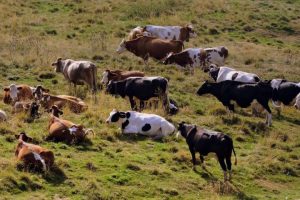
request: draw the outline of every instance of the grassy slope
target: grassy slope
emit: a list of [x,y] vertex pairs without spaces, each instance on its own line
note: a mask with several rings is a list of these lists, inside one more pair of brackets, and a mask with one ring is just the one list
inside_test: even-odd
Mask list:
[[[151,68],[145,72],[149,75],[161,75],[170,78],[170,93],[183,107],[178,115],[166,118],[176,123],[182,120],[227,133],[233,137],[238,157],[238,165],[234,167],[233,183],[225,185],[221,182],[223,175],[214,156],[210,156],[205,160],[210,175],[198,167],[198,173],[191,170],[190,156],[185,142],[171,137],[162,142],[155,142],[146,138],[121,136],[117,127],[109,127],[103,122],[114,107],[125,111],[130,107],[125,100],[108,96],[102,93],[99,94],[99,104],[93,105],[89,94],[82,93],[89,105],[89,110],[81,115],[75,115],[65,110],[64,118],[93,128],[97,134],[90,145],[73,146],[44,142],[43,138],[47,133],[48,114],[44,115],[33,124],[23,123],[24,115],[10,115],[9,122],[0,124],[0,191],[2,199],[47,199],[68,197],[72,199],[146,199],[266,199],[299,199],[300,179],[300,161],[299,111],[285,107],[282,117],[274,117],[274,125],[269,129],[261,123],[265,119],[252,117],[249,110],[238,111],[234,118],[226,115],[224,107],[211,96],[197,97],[195,92],[202,81],[209,77],[198,69],[196,75],[192,77],[172,66],[164,66],[151,60]],[[222,0],[209,1],[183,0],[168,0],[150,1],[139,0],[89,1],[12,1],[8,2],[1,0],[0,5],[0,52],[1,84],[6,85],[11,83],[11,79],[19,77],[15,82],[33,85],[43,84],[57,94],[68,93],[68,85],[58,73],[53,79],[41,79],[38,75],[53,71],[49,64],[58,57],[66,57],[94,60],[97,65],[99,78],[104,68],[115,68],[144,70],[142,61],[128,53],[120,56],[114,53],[119,42],[133,26],[149,24],[184,24],[192,22],[199,36],[187,43],[186,47],[206,47],[220,45],[228,46],[230,53],[227,64],[238,69],[254,72],[266,79],[281,77],[296,81],[300,80],[299,1],[293,0],[280,1]],[[13,134],[24,130],[37,139],[41,145],[54,151],[58,170],[45,176],[17,171],[15,167]],[[11,108],[1,102],[1,108],[10,113]],[[146,112],[164,113],[152,110]],[[58,84],[53,84],[53,80],[57,80]]]

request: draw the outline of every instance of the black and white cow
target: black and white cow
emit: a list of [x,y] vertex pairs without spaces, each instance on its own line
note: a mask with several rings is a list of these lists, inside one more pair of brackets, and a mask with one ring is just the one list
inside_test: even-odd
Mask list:
[[[134,110],[136,109],[136,104],[134,98],[138,99],[142,102],[146,101],[154,97],[158,97],[162,100],[165,111],[169,110],[168,87],[168,79],[161,77],[131,77],[124,80],[118,81],[110,81],[107,87],[106,92],[113,95],[119,95],[124,98],[127,96],[129,99],[131,105],[131,109]],[[143,110],[143,102],[140,109]]]
[[295,105],[296,98],[297,96],[300,92],[300,83],[292,82],[282,79],[274,79],[270,82],[272,89],[273,87],[273,94],[272,98],[274,106],[279,107],[282,102],[285,105]]
[[272,88],[268,82],[262,82],[250,84],[233,81],[228,80],[218,83],[211,83],[207,81],[198,89],[197,94],[200,96],[204,94],[211,94],[215,96],[219,101],[231,111],[234,111],[234,106],[231,102],[231,100],[235,101],[240,107],[245,108],[250,106],[253,100],[257,100],[258,103],[263,106],[264,109],[267,110],[266,121],[267,125],[271,126],[272,120],[272,116],[271,111],[269,107],[268,102],[272,97]]
[[121,129],[123,134],[139,134],[152,137],[154,139],[161,139],[161,138],[169,135],[175,132],[175,128],[174,125],[169,122],[164,118],[160,116],[153,114],[148,114],[131,111],[124,112],[114,109],[110,114],[106,121],[106,123],[117,123],[121,124]]
[[[229,181],[231,178],[231,156],[233,151],[235,158],[235,165],[237,164],[237,160],[236,155],[231,137],[227,135],[222,133],[204,129],[196,126],[196,125],[187,124],[184,122],[180,122],[178,129],[179,133],[185,138],[190,150],[191,156],[192,154],[193,167],[195,170],[196,160],[195,154],[199,151],[201,163],[202,165],[204,161],[204,156],[211,152],[216,153],[219,162],[224,172],[224,180],[227,181],[227,169],[229,172]],[[226,160],[226,165],[225,163]]]
[[260,79],[256,74],[240,71],[234,69],[226,66],[218,67],[217,65],[213,64],[212,63],[206,71],[205,69],[205,72],[209,72],[209,74],[217,83],[220,82],[228,80],[236,81],[246,83],[256,83],[260,81]]

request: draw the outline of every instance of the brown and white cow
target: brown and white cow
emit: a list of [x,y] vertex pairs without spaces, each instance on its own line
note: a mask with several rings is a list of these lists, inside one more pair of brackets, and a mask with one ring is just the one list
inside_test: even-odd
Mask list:
[[193,38],[197,36],[192,25],[182,26],[161,26],[151,25],[147,25],[144,27],[139,27],[139,26],[133,29],[130,33],[128,38],[131,40],[141,36],[141,35],[155,37],[163,39],[171,40],[175,40],[186,41],[188,42],[190,38]]
[[146,65],[148,65],[148,61],[149,57],[156,58],[154,59],[161,60],[167,56],[170,52],[178,53],[182,51],[183,47],[184,46],[182,41],[174,40],[166,40],[158,38],[151,37],[145,36],[143,36],[136,39],[128,41],[122,40],[117,51],[120,54],[127,50],[128,51],[143,59]]
[[76,91],[76,85],[81,85],[85,83],[91,88],[93,93],[95,93],[97,88],[96,80],[97,74],[97,68],[95,64],[89,61],[76,61],[71,59],[67,59],[63,60],[62,58],[58,58],[56,62],[52,63],[52,67],[53,65],[55,67],[55,71],[58,72],[62,73],[67,81],[74,84],[75,89]]
[[17,158],[17,160],[23,162],[25,169],[32,169],[36,170],[37,169],[41,169],[45,171],[49,170],[54,163],[54,156],[53,152],[34,144],[29,143],[27,143],[32,141],[32,138],[29,137],[23,132],[18,135],[16,135],[17,140],[18,138],[18,143],[15,151],[15,155]]
[[42,98],[40,102],[42,106],[46,109],[50,109],[53,105],[57,105],[60,108],[62,108],[66,106],[69,107],[70,110],[75,113],[80,113],[85,111],[88,107],[86,103],[84,102],[79,98],[66,95],[57,95],[57,96],[44,93]]
[[193,75],[194,71],[194,67],[202,67],[202,70],[206,68],[207,64],[215,64],[219,66],[223,66],[226,58],[227,58],[228,54],[228,50],[227,48],[222,46],[223,47],[205,48],[206,49],[198,48],[189,48],[179,53],[169,53],[167,57],[165,59],[163,63],[166,64],[170,64],[175,63],[181,67],[189,67],[190,70]]
[[113,70],[108,70],[108,69],[103,72],[103,77],[101,81],[101,83],[107,85],[109,81],[116,81],[123,80],[130,77],[143,77],[146,75],[142,72],[138,71],[131,71]]
[[81,125],[77,125],[70,121],[62,119],[59,118],[59,115],[64,113],[56,106],[52,106],[51,110],[51,114],[52,113],[50,118],[48,127],[49,131],[49,135],[47,136],[46,140],[51,140],[57,142],[65,142],[68,144],[75,143],[79,143],[83,141],[89,133],[91,133],[95,134],[93,130],[91,129],[86,129]]
[[33,90],[35,89],[27,85],[22,84],[18,85],[12,84],[9,86],[4,88],[4,98],[3,100],[5,104],[13,104],[17,101],[24,101],[33,99]]

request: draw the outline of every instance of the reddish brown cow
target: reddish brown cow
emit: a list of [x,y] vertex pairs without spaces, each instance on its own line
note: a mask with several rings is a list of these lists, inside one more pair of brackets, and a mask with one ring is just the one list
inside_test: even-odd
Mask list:
[[45,171],[49,170],[50,168],[54,163],[54,156],[53,152],[39,146],[27,142],[33,141],[31,140],[33,139],[29,137],[23,132],[18,135],[16,135],[16,138],[18,138],[18,143],[16,148],[15,155],[17,158],[17,160],[23,162],[25,169],[29,170],[30,169],[41,169]]
[[3,100],[5,104],[13,104],[17,101],[24,101],[33,99],[33,88],[30,87],[30,86],[22,84],[20,85],[11,84],[10,86],[4,88],[4,98]]
[[106,85],[110,81],[116,81],[123,80],[130,77],[143,77],[145,76],[143,72],[137,71],[131,71],[113,70],[108,70],[108,69],[103,72],[103,77],[101,81],[101,83]]
[[54,115],[58,114],[60,110],[56,107],[52,107],[52,113],[49,122],[48,130],[49,128],[49,134],[47,138],[47,140],[52,140],[56,142],[65,142],[68,144],[74,143],[78,143],[82,142],[89,133],[93,133],[94,135],[94,131],[91,129],[86,129],[81,125],[77,125],[72,122],[67,120],[61,119],[55,116]]
[[41,101],[40,100],[42,106],[46,109],[50,109],[53,105],[57,105],[59,107],[57,108],[62,108],[66,106],[68,106],[71,111],[75,113],[80,113],[85,111],[86,109],[87,111],[88,106],[80,99],[79,98],[66,95],[57,95],[57,96],[44,93],[42,98]]
[[177,53],[181,52],[184,46],[182,41],[174,40],[166,40],[158,38],[150,37],[146,36],[142,36],[134,40],[126,41],[123,39],[119,46],[117,50],[118,53],[121,53],[127,50],[130,52],[143,59],[146,65],[147,65],[149,57],[156,58],[154,59],[160,60],[166,57],[170,52]]

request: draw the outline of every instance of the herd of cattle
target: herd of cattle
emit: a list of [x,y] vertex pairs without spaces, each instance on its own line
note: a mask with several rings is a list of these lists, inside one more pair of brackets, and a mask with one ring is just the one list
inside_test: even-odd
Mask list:
[[[267,111],[266,122],[270,126],[272,121],[271,109],[268,104],[271,100],[276,108],[280,107],[280,103],[287,105],[293,105],[300,110],[300,83],[291,82],[283,79],[263,80],[256,74],[239,71],[223,65],[228,55],[228,49],[223,46],[211,48],[190,48],[183,50],[185,41],[197,36],[192,26],[156,26],[150,25],[143,27],[136,27],[129,34],[127,41],[123,39],[117,50],[118,53],[128,51],[143,59],[147,67],[149,57],[159,60],[164,64],[175,64],[184,69],[188,69],[193,75],[195,67],[200,67],[204,72],[209,74],[214,81],[206,81],[197,91],[197,95],[211,94],[217,98],[221,103],[231,111],[234,111],[234,104],[230,101],[234,101],[242,108],[249,107],[253,101]],[[106,94],[129,98],[131,110],[126,112],[113,109],[106,121],[108,123],[119,123],[123,134],[141,134],[157,139],[173,134],[176,130],[175,126],[164,118],[154,114],[147,114],[140,112],[146,107],[157,106],[160,102],[165,112],[169,114],[176,114],[179,110],[177,103],[168,97],[168,79],[158,76],[145,76],[144,72],[136,71],[104,70],[101,83],[106,86]],[[62,108],[67,107],[74,113],[84,112],[88,107],[84,101],[77,97],[65,95],[52,95],[49,90],[40,85],[33,87],[24,84],[18,85],[12,84],[4,89],[4,103],[12,105],[12,113],[28,112],[30,123],[40,116],[39,108],[43,107],[50,115],[48,127],[49,133],[46,140],[58,142],[64,142],[68,144],[82,142],[89,133],[94,134],[94,131],[60,117],[63,113]],[[231,154],[235,153],[232,140],[229,136],[222,133],[204,129],[195,125],[180,122],[177,131],[185,138],[190,150],[194,167],[196,163],[195,153],[199,151],[202,164],[205,157],[210,151],[216,153],[219,162],[224,172],[224,179],[228,181],[226,172],[229,171],[229,180],[231,176]],[[87,84],[95,97],[97,90],[97,66],[90,61],[77,61],[59,58],[52,65],[57,73],[62,73],[67,81],[74,86],[76,95],[76,85]],[[54,154],[50,151],[32,143],[33,139],[23,132],[17,135],[18,143],[15,153],[18,160],[22,161],[26,169],[37,168],[47,170],[54,164]],[[0,116],[1,120],[7,120],[7,114],[0,109]]]

